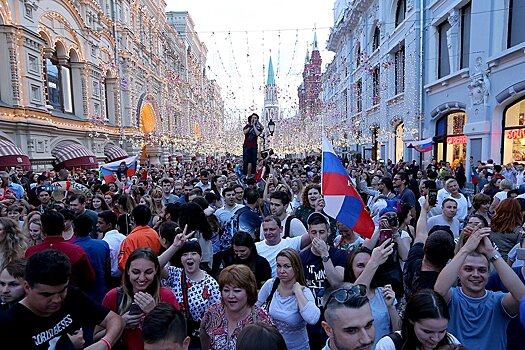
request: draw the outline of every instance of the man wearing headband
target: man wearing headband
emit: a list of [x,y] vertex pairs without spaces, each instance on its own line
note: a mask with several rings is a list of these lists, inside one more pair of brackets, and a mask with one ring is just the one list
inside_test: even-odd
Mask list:
[[323,350],[336,350],[371,349],[375,337],[374,321],[368,299],[366,295],[366,287],[349,283],[344,283],[335,288],[331,288],[327,290],[323,297],[323,304],[325,320],[321,322],[323,329],[329,337]]

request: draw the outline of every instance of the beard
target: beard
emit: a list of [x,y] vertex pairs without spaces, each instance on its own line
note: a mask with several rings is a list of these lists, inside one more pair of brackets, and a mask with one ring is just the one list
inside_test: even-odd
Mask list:
[[362,345],[346,346],[346,344],[342,344],[338,339],[334,332],[333,334],[333,338],[332,336],[331,341],[332,339],[335,346],[335,349],[331,349],[334,350],[356,350],[365,348],[370,347],[374,343],[372,342],[368,344],[364,345]]

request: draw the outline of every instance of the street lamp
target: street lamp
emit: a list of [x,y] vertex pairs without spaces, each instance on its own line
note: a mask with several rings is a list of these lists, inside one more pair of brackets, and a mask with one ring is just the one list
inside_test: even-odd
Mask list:
[[271,137],[272,136],[273,136],[275,129],[275,124],[271,118],[270,121],[268,123],[268,129]]

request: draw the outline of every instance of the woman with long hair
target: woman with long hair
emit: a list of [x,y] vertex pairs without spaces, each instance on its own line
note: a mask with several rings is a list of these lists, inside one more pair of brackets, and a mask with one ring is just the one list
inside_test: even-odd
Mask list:
[[314,212],[317,202],[321,195],[321,188],[319,184],[308,184],[304,189],[302,194],[302,198],[301,205],[297,209],[295,215],[298,219],[300,219],[304,226],[307,227],[307,220],[309,215]]
[[197,239],[202,251],[200,267],[207,272],[211,272],[213,259],[212,236],[212,231],[203,209],[196,203],[191,202],[189,203],[185,203],[181,205],[179,211],[180,215],[178,219],[179,228],[188,226],[188,231],[190,232],[195,231],[194,237]]
[[129,195],[123,194],[118,198],[117,203],[117,207],[119,210],[120,214],[131,214],[131,213],[136,206],[137,205],[133,197]]
[[152,200],[152,207],[150,208],[152,212],[152,215],[156,215],[161,216],[163,215],[165,206],[163,202],[163,196],[161,188],[157,187],[156,187],[151,190],[150,195],[150,196]]
[[107,204],[103,196],[99,194],[97,194],[93,196],[91,203],[91,209],[97,213],[99,213],[105,210],[109,210],[110,208]]
[[290,188],[292,196],[291,198],[291,202],[292,210],[295,211],[302,203],[302,194],[304,186],[299,178],[295,179],[294,178],[291,182]]
[[219,276],[219,286],[221,293],[221,302],[211,305],[204,314],[201,322],[200,331],[202,350],[214,350],[235,349],[238,335],[246,325],[260,321],[268,324],[272,324],[271,316],[263,309],[255,305],[257,298],[257,291],[255,277],[252,271],[246,265],[231,265],[222,270]]
[[31,211],[27,216],[22,227],[22,234],[27,238],[28,246],[32,246],[43,242],[44,237],[43,236],[40,218],[41,216],[40,212],[36,211]]
[[393,244],[391,240],[387,240],[377,247],[371,253],[368,248],[362,247],[352,251],[348,257],[348,263],[344,273],[344,281],[364,285],[367,290],[367,294],[374,319],[374,325],[376,334],[375,343],[383,336],[400,328],[400,319],[395,306],[395,294],[392,285],[383,282],[376,273],[379,266],[385,263],[390,255],[394,253]]
[[139,205],[144,205],[148,207],[151,211],[151,217],[150,221],[148,225],[156,230],[162,221],[162,213],[160,214],[154,213],[154,205],[152,197],[149,195],[145,195],[141,197],[139,201]]
[[459,236],[455,247],[454,254],[457,254],[466,242],[471,233],[479,226],[484,227],[489,227],[489,224],[483,216],[476,214],[469,216],[465,224],[465,226],[462,230]]
[[269,262],[258,254],[256,248],[255,243],[252,237],[249,233],[243,231],[239,231],[233,235],[232,241],[234,254],[233,264],[243,264],[249,267],[254,274],[257,282],[257,288],[260,289],[264,283],[271,278],[271,268]]
[[265,305],[265,308],[269,313],[284,338],[289,350],[309,349],[308,335],[306,327],[307,324],[313,325],[317,323],[320,317],[320,309],[316,306],[313,294],[306,284],[302,262],[297,252],[294,249],[286,248],[277,253],[276,262],[277,277],[269,280],[264,284],[259,293],[256,305],[261,306]]
[[523,217],[520,204],[518,200],[514,198],[508,198],[499,204],[493,217],[491,223],[491,227],[490,240],[498,246],[498,250],[504,260],[507,261],[507,256],[512,247],[518,243],[523,230],[521,226],[523,222]]
[[[171,290],[160,286],[160,276],[161,270],[158,258],[151,248],[142,247],[135,250],[129,257],[126,262],[125,269],[123,273],[123,282],[121,287],[114,288],[107,293],[102,302],[102,305],[121,315],[125,322],[125,327],[122,337],[122,342],[125,349],[134,350],[143,350],[144,346],[141,336],[141,325],[145,315],[152,311],[155,306],[161,302],[165,302],[173,305],[176,309],[180,310],[180,306]],[[94,339],[100,339],[104,334],[100,327],[96,325]]]
[[212,177],[211,186],[211,190],[217,197],[222,199],[222,190],[224,189],[225,181],[224,177],[221,175],[216,175]]
[[500,186],[502,179],[502,178],[497,176],[493,176],[487,185],[486,184],[482,190],[482,193],[489,195],[491,198],[491,202],[494,197],[495,194],[500,191]]
[[27,238],[21,233],[18,222],[6,217],[0,217],[0,271],[10,262],[17,259],[24,258],[26,249],[28,248]]
[[[448,344],[459,344],[459,341],[451,334],[447,332],[448,323],[450,319],[449,309],[447,304],[443,297],[433,290],[422,290],[415,293],[408,301],[406,306],[401,328],[401,330],[389,335],[383,337],[377,342],[375,350],[433,350]],[[401,344],[400,348],[397,347],[395,342]]]

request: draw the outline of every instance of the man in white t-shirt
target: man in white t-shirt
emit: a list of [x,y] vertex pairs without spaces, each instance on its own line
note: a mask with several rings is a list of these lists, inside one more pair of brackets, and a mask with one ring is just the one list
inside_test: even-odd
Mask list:
[[276,256],[283,248],[292,248],[298,252],[302,249],[308,246],[311,242],[311,240],[307,232],[301,236],[295,237],[282,238],[282,224],[280,219],[276,215],[271,215],[263,218],[262,231],[264,235],[264,240],[256,243],[257,253],[268,261],[272,270],[272,277],[276,277]]
[[453,198],[457,203],[457,211],[455,217],[461,224],[465,219],[468,215],[471,208],[471,204],[469,200],[459,191],[459,186],[457,180],[454,178],[449,178],[445,183],[445,192],[438,191],[438,203],[443,203],[444,198]]
[[[286,192],[280,191],[274,191],[270,196],[270,210],[271,214],[277,216],[281,221],[283,228],[281,235],[281,237],[298,237],[308,233],[304,225],[299,219],[289,216],[286,210],[289,206],[290,200],[290,196]],[[263,228],[261,223],[260,236],[260,240],[263,241]],[[292,220],[289,222],[287,221]]]

